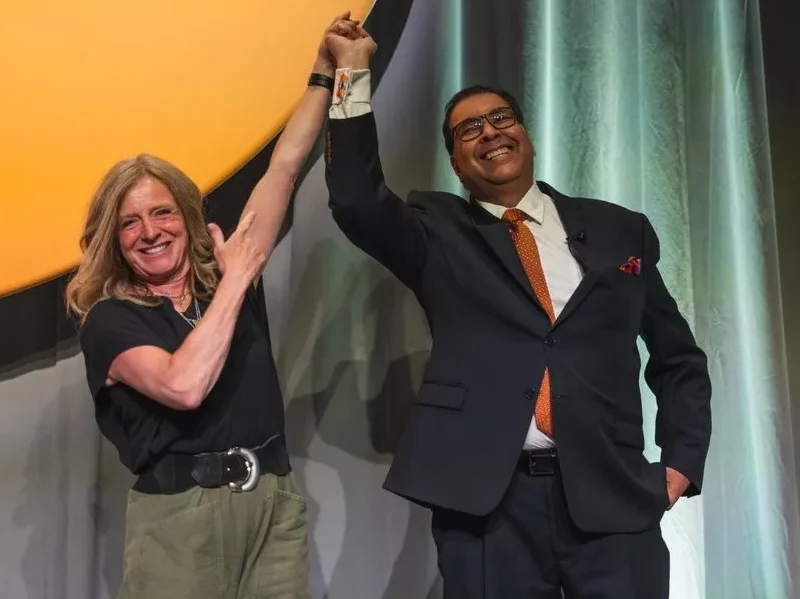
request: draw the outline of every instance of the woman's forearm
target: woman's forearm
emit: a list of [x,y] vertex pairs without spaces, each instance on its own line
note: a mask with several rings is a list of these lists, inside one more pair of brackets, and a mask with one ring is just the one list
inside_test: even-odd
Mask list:
[[[295,110],[286,125],[277,143],[270,162],[270,168],[279,168],[297,174],[305,162],[320,132],[330,106],[331,98],[331,93],[328,89],[315,85],[310,85],[305,90]],[[315,67],[314,72],[333,78],[334,73],[329,68]]]
[[[255,187],[242,213],[254,212],[256,216],[250,231],[258,245],[268,257],[273,247],[294,189],[296,179],[321,130],[330,103],[331,91],[319,86],[308,86],[292,116],[289,120],[273,153],[268,170]],[[229,282],[224,276],[215,296],[202,320],[190,334],[179,349],[172,355],[165,379],[172,388],[167,390],[169,394],[180,398],[180,404],[186,409],[192,409],[200,405],[218,379],[227,357],[235,325],[244,295],[238,284]],[[317,63],[315,72],[330,75]]]
[[[253,227],[253,234],[262,249],[268,257],[274,246],[299,174],[313,147],[324,123],[331,100],[331,92],[326,88],[312,85],[306,88],[295,111],[289,120],[275,148],[267,171],[255,187],[244,209],[244,214],[250,211],[255,212],[257,217]],[[322,67],[315,72],[325,71]]]
[[164,378],[165,392],[176,399],[183,409],[193,409],[199,406],[217,382],[228,356],[235,327],[244,298],[246,287],[239,283],[235,283],[223,277],[207,310],[200,321],[187,337],[179,349],[171,356]]

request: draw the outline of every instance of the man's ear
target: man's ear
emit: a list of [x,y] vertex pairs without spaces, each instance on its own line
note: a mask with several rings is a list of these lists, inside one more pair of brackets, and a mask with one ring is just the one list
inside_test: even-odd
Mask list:
[[451,166],[457,177],[463,182],[461,178],[461,172],[455,156],[456,155],[451,155],[450,158]]
[[453,170],[456,175],[462,186],[462,187],[467,188],[461,174],[461,172],[455,157],[451,156],[451,165]]

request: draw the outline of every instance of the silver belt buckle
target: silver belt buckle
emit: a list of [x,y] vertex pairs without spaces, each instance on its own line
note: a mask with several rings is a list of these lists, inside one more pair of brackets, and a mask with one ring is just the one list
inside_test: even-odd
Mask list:
[[227,455],[238,455],[244,459],[247,471],[247,475],[245,479],[241,481],[237,481],[228,483],[229,489],[233,492],[246,492],[251,491],[257,487],[260,474],[260,471],[258,459],[254,452],[249,449],[240,447],[234,447],[226,451]]

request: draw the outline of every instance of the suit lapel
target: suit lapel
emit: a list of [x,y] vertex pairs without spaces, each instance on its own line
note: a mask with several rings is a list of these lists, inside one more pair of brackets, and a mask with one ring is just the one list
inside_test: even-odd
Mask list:
[[[583,271],[583,278],[558,316],[554,325],[558,325],[575,312],[599,280],[604,265],[601,254],[596,249],[598,244],[591,244],[592,234],[584,213],[584,202],[562,194],[544,182],[537,182],[541,191],[552,198],[566,233],[571,252]],[[497,257],[504,268],[513,278],[528,298],[546,315],[546,314],[530,284],[506,224],[489,213],[473,200],[469,200],[467,206],[468,213],[478,232]]]
[[501,264],[516,282],[529,299],[533,301],[542,311],[546,315],[535,293],[525,272],[513,241],[507,224],[493,216],[473,200],[468,201],[468,212],[478,232],[499,260]]
[[585,219],[583,202],[564,195],[545,183],[538,182],[540,189],[552,198],[567,235],[567,239],[571,252],[583,271],[583,278],[556,319],[555,325],[559,324],[571,315],[587,296],[600,278],[600,270],[602,266],[601,256],[594,250],[591,242],[592,236]]

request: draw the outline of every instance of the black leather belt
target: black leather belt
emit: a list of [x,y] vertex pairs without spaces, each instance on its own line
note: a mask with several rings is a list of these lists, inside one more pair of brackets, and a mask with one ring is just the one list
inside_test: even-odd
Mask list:
[[523,450],[517,464],[517,470],[529,476],[541,476],[554,475],[558,470],[558,456],[555,447],[548,449]]
[[132,488],[136,491],[149,494],[177,494],[198,485],[205,488],[218,488],[226,485],[234,492],[250,491],[256,487],[261,474],[268,473],[284,476],[291,471],[289,459],[282,435],[277,435],[261,446],[251,449],[235,447],[224,452],[197,454],[182,454],[168,453],[139,476]]

